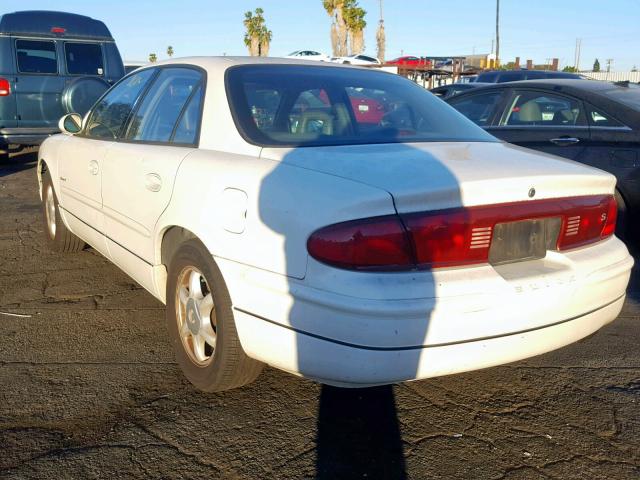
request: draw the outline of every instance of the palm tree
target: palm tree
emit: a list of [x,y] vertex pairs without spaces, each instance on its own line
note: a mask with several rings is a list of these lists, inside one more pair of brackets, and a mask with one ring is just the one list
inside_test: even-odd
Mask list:
[[344,18],[343,11],[345,3],[345,0],[323,0],[323,5],[328,14],[332,18],[331,33],[332,51],[334,56],[342,56],[347,55],[347,26]]
[[347,28],[349,38],[350,54],[358,54],[364,52],[364,29],[366,26],[366,21],[363,19],[367,12],[359,6],[357,0],[346,0],[343,7],[343,12],[344,18]]
[[244,43],[248,48],[250,56],[267,56],[269,51],[270,43],[272,39],[272,32],[267,28],[263,14],[264,12],[262,8],[256,8],[255,15],[250,11],[246,11],[243,23],[246,29],[244,39]]
[[384,63],[386,44],[386,39],[384,26],[383,13],[383,0],[380,0],[380,17],[378,29],[376,34],[377,52],[377,56],[380,61]]
[[167,55],[171,58],[174,54],[174,50],[172,46],[168,46],[167,49]]
[[157,61],[157,57],[156,53],[150,53],[148,58],[149,60],[149,62],[154,63]]

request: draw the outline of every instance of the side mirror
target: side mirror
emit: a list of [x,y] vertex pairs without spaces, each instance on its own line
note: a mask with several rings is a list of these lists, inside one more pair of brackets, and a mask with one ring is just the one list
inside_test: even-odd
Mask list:
[[82,118],[79,114],[75,113],[71,113],[63,116],[59,121],[58,126],[61,132],[68,135],[73,135],[81,131],[82,127]]

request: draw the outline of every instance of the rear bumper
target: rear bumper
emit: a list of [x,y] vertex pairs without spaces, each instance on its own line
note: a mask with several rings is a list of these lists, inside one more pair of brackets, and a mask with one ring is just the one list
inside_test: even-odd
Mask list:
[[[311,285],[311,278],[299,281],[216,258],[231,293],[240,340],[247,355],[281,369],[326,383],[347,386],[363,386],[411,380],[472,370],[513,361],[559,348],[591,334],[616,317],[621,309],[633,262],[624,244],[615,237],[598,244],[568,252],[549,252],[546,259],[506,265],[401,274],[374,274],[329,270],[325,266],[327,290]],[[316,270],[310,258],[308,273]]]
[[471,341],[415,348],[398,349],[394,348],[384,349],[346,344],[297,331],[237,310],[235,314],[236,322],[244,347],[248,346],[252,350],[256,345],[268,343],[271,351],[268,357],[269,363],[277,368],[324,383],[344,387],[357,388],[429,378],[480,369],[503,364],[545,353],[575,342],[596,332],[602,327],[616,318],[622,308],[625,297],[623,296],[611,303],[589,313],[548,326],[527,331]]
[[0,148],[5,148],[9,145],[40,145],[47,137],[61,132],[56,128],[46,127],[40,128],[20,127],[18,128],[6,128],[0,129]]

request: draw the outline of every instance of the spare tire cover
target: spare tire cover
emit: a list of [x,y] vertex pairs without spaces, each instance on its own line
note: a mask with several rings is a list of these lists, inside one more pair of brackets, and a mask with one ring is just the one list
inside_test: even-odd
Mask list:
[[67,113],[78,113],[83,117],[95,102],[110,86],[107,82],[99,78],[93,77],[83,77],[75,79],[68,84],[63,91],[62,96],[62,103],[63,107]]

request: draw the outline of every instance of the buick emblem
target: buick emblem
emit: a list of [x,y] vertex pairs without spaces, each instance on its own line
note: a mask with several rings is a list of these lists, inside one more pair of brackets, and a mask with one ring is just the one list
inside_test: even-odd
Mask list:
[[536,192],[535,187],[534,189],[533,187],[529,189],[528,194],[529,197],[532,198],[535,196]]

